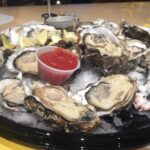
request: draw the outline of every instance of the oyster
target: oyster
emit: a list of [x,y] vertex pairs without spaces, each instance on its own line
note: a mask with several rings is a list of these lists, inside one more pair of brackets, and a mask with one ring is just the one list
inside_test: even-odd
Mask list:
[[145,43],[141,42],[141,40],[139,44],[139,40],[135,40],[125,39],[122,41],[109,30],[103,27],[96,27],[90,30],[83,30],[80,34],[81,38],[80,43],[81,43],[80,48],[80,54],[83,61],[83,62],[90,61],[97,70],[99,72],[104,76],[109,75],[113,73],[127,73],[131,70],[132,70],[139,64],[146,49],[146,47]]
[[31,47],[29,48],[21,49],[12,54],[7,61],[6,64],[7,69],[11,72],[16,73],[23,72],[21,73],[34,74],[38,74],[38,67],[36,59],[36,48]]
[[132,39],[136,39],[141,41],[145,43],[147,46],[148,48],[150,45],[150,33],[143,29],[139,27],[126,24],[127,23],[122,23],[123,28],[122,33],[126,36]]
[[69,127],[74,127],[78,129],[78,127],[81,131],[85,132],[89,131],[93,129],[97,126],[99,125],[100,121],[94,110],[87,106],[81,106],[76,104],[72,98],[68,97],[66,91],[60,87],[44,86],[45,87],[35,89],[33,93],[34,93],[34,96],[29,96],[25,98],[25,105],[26,109],[34,113],[43,118],[43,119],[54,123],[61,128],[65,128],[69,129]]
[[1,98],[0,103],[3,105],[7,108],[14,111],[25,111],[25,109],[23,107],[24,103],[24,99],[26,96],[25,88],[21,81],[17,79],[4,79],[0,81],[0,90]]
[[104,55],[112,57],[120,57],[122,55],[122,51],[121,47],[116,44],[118,43],[113,43],[112,41],[108,39],[102,34],[103,35],[99,34],[100,35],[94,34],[88,34],[84,35],[83,39],[83,43],[86,44],[88,49],[92,48],[95,49],[99,51],[101,55]]
[[119,33],[120,29],[119,25],[113,22],[106,20],[98,20],[93,22],[95,23],[93,24],[100,25],[102,27],[104,27],[110,30],[111,32],[112,30],[112,33],[116,35],[117,34]]
[[111,31],[112,31],[113,34],[116,35],[120,32],[120,28],[119,25],[113,22],[107,20],[99,19],[97,20],[92,22],[84,23],[79,27],[77,31],[81,32],[81,31],[85,30],[94,29],[92,28],[102,27],[106,28]]
[[112,112],[128,105],[130,103],[131,103],[134,97],[136,90],[136,82],[127,76],[121,74],[117,74],[115,75],[111,75],[104,78],[103,78],[97,86],[93,86],[86,94],[85,96],[88,102],[92,105],[99,109],[99,110],[111,113]]
[[[99,69],[100,68],[98,71],[104,75],[112,73],[112,69],[113,71],[115,67],[119,69],[117,69],[118,71],[122,68],[123,70],[123,67],[116,67],[116,64],[117,66],[121,65],[121,61],[123,52],[123,48],[120,43],[120,42],[117,38],[111,31],[106,28],[102,27],[98,27],[91,30],[87,30],[80,33],[81,38],[80,43],[81,43],[80,47],[80,51],[81,57],[83,61],[90,60],[90,62]],[[114,72],[116,73],[115,70]]]
[[[102,69],[103,68],[105,69],[106,66],[106,69],[110,67],[108,66],[106,62],[108,62],[109,63],[111,59],[111,65],[114,64],[112,63],[117,61],[115,60],[121,57],[123,52],[123,48],[121,46],[120,42],[117,38],[111,31],[104,27],[95,27],[95,28],[87,30],[87,29],[82,31],[80,34],[81,39],[80,40],[80,44],[82,44],[80,47],[81,47],[80,52],[81,50],[81,57],[87,59],[88,56],[94,64],[98,65],[100,64]],[[82,45],[85,45],[84,48]],[[102,65],[104,64],[105,66]]]
[[141,41],[138,40],[126,39],[124,44],[125,46],[125,51],[123,52],[126,56],[130,60],[136,57],[140,54],[144,52],[147,48],[145,44]]

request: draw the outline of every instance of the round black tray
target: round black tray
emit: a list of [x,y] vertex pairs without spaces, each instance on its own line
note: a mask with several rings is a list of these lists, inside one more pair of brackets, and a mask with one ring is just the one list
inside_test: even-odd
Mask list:
[[14,138],[16,140],[27,142],[34,145],[53,150],[99,150],[101,149],[106,150],[123,149],[131,147],[135,147],[147,144],[150,142],[150,121],[145,120],[147,123],[147,125],[143,125],[143,127],[139,129],[124,131],[119,132],[111,134],[73,134],[67,133],[51,132],[39,129],[34,128],[19,124],[0,116],[0,133],[7,136],[8,137]]

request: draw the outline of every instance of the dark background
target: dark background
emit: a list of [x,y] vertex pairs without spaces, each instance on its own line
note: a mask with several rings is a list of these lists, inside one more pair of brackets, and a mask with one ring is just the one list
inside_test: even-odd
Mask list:
[[[0,6],[14,6],[29,5],[46,5],[47,0],[0,0]],[[111,2],[128,2],[139,1],[143,1],[141,0],[60,0],[61,4],[78,4],[83,3],[81,4],[86,3],[96,3]],[[51,0],[52,5],[55,5],[57,0]],[[143,0],[146,1],[150,1],[150,0]]]

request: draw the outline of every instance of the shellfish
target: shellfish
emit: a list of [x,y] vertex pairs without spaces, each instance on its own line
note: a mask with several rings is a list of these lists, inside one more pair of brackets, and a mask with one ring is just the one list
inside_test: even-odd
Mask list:
[[6,107],[7,108],[14,111],[25,111],[24,106],[23,107],[24,103],[24,99],[26,96],[26,91],[24,86],[26,86],[20,81],[22,80],[16,79],[12,79],[8,78],[10,79],[4,79],[0,81],[0,90],[1,98],[0,103]]
[[29,96],[25,98],[25,106],[27,110],[32,112],[39,116],[45,120],[55,123],[57,126],[64,129],[65,128],[69,129],[69,127],[80,129],[83,132],[87,132],[93,129],[97,126],[99,125],[100,121],[99,117],[96,114],[95,110],[91,107],[79,105],[78,106],[72,98],[68,97],[64,89],[58,87],[44,86],[45,87],[35,89],[33,93],[34,93],[34,96]]
[[127,76],[121,74],[117,74],[115,75],[111,75],[106,77],[102,79],[98,85],[94,86],[87,92],[85,96],[89,104],[93,105],[94,106],[98,109],[102,111],[109,112],[111,113],[112,112],[128,105],[132,102],[136,92],[137,87],[136,82]]
[[13,73],[18,73],[20,72],[30,74],[34,74],[32,75],[38,74],[38,66],[36,58],[36,48],[30,47],[31,48],[27,48],[21,49],[12,54],[8,59],[6,63],[6,66],[9,71]]

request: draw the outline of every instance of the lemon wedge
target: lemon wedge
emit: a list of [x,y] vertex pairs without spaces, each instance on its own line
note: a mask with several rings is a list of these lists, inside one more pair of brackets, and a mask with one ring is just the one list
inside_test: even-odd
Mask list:
[[5,35],[2,35],[1,38],[4,48],[10,49],[14,49],[15,48],[15,44],[14,46]]
[[39,42],[42,46],[46,44],[44,43],[46,43],[48,38],[48,34],[47,30],[42,30],[37,36],[37,38]]
[[47,45],[52,45],[57,43],[61,40],[63,39],[58,35],[56,34],[57,35],[53,35],[55,34],[51,35],[51,42]]
[[32,36],[32,38],[26,37],[21,36],[20,39],[20,47],[27,47],[39,45],[39,42],[37,38],[33,38]]
[[70,41],[73,42],[77,42],[78,38],[78,36],[74,33],[76,32],[67,32],[64,28],[63,33],[63,38],[66,42]]

